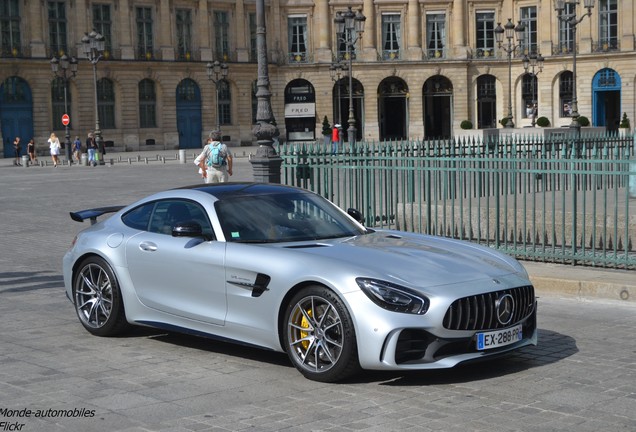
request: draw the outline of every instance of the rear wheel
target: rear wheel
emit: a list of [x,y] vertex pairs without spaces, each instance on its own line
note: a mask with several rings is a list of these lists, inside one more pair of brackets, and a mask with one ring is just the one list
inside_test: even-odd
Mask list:
[[295,367],[306,377],[316,381],[331,382],[343,379],[356,373],[359,369],[355,332],[350,315],[340,299],[329,289],[319,286],[312,286],[304,289],[297,294],[288,305],[285,316],[285,328],[284,337],[288,354]]
[[73,299],[78,317],[83,326],[92,334],[100,336],[113,336],[119,334],[129,326],[125,317],[124,307],[117,279],[114,273],[106,261],[98,257],[90,257],[83,261],[74,275],[73,282]]

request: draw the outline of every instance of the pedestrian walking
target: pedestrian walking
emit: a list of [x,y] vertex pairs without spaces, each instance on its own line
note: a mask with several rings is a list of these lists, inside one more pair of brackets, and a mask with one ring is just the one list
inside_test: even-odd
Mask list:
[[33,138],[28,142],[27,147],[27,151],[31,165],[34,165],[37,161],[37,155],[36,155],[34,139]]
[[[203,154],[199,154],[194,160],[194,164],[198,167],[198,173],[203,179],[207,184],[207,180],[206,173],[200,166],[201,162],[201,155]],[[208,138],[205,143],[204,148],[208,145],[212,143],[212,139]]]
[[61,146],[60,142],[55,133],[51,133],[50,137],[48,140],[49,145],[50,149],[50,152],[54,165],[56,168],[59,162],[59,156],[61,148]]
[[220,131],[211,131],[210,136],[211,142],[205,146],[198,158],[200,167],[206,183],[218,183],[227,182],[232,173],[232,168],[233,162],[231,153],[227,146],[221,142],[221,135]]
[[332,132],[332,154],[336,154],[338,151],[338,146],[340,139],[340,125],[338,124],[334,124]]
[[20,160],[21,150],[21,143],[20,145],[21,138],[17,135],[14,139],[13,143],[14,151],[15,158],[14,163],[15,166],[21,166]]
[[93,137],[93,135],[90,131],[87,136],[86,142],[86,146],[88,155],[88,159],[89,165],[93,166],[93,167],[97,165],[97,162],[95,157],[96,155],[97,146]]
[[80,163],[82,146],[81,139],[80,141],[79,136],[76,136],[73,145],[73,154],[78,164]]

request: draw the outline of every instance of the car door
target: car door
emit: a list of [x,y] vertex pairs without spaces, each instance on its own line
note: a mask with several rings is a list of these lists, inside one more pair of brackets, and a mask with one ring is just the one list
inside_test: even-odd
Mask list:
[[[201,238],[175,237],[171,236],[171,228],[177,222],[194,220],[202,225],[204,233],[211,233],[212,229],[206,214],[200,205],[192,201],[169,199],[152,203],[152,213],[147,229],[131,237],[126,243],[126,259],[130,276],[139,300],[147,307],[173,315],[219,325],[224,325],[226,313],[225,243]],[[180,216],[183,220],[174,220],[171,214],[172,209],[180,206],[188,210],[187,216]]]

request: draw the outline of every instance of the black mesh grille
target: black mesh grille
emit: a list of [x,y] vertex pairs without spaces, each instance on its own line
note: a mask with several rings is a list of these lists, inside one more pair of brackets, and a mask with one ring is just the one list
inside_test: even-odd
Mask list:
[[[534,289],[532,285],[461,298],[452,303],[445,315],[443,324],[445,329],[456,330],[489,330],[503,328],[510,326],[526,318],[533,312],[535,301]],[[501,324],[497,319],[495,307],[497,299],[506,294],[510,294],[513,297],[515,306],[512,318],[508,324]]]

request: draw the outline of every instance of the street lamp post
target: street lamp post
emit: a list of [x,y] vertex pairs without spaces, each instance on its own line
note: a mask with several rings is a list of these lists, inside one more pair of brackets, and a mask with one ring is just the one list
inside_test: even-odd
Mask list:
[[574,8],[579,4],[579,0],[555,0],[554,3],[557,16],[560,21],[568,24],[572,30],[573,50],[573,68],[572,72],[573,76],[571,110],[571,122],[570,127],[580,130],[580,125],[578,121],[579,114],[578,109],[577,93],[576,56],[577,52],[576,45],[576,33],[577,25],[582,22],[585,17],[591,16],[591,10],[594,6],[594,0],[584,0],[584,6],[588,11],[579,18],[576,17],[576,10],[571,14],[565,13],[565,4],[573,4]]
[[216,130],[220,132],[220,113],[219,106],[220,84],[221,80],[225,80],[227,78],[229,71],[228,65],[226,63],[222,63],[217,60],[213,62],[208,62],[206,66],[208,79],[215,84],[216,94]]
[[[69,60],[66,54],[63,54],[59,59],[55,56],[50,60],[52,72],[53,72],[54,76],[62,78],[64,83],[64,111],[68,116],[68,100],[67,96],[68,88],[68,82],[71,78],[76,76],[78,67],[78,61],[74,56]],[[64,125],[65,127],[65,148],[66,156],[70,166],[72,163],[72,155],[70,137],[69,125],[68,123]]]
[[[512,109],[512,80],[511,71],[512,65],[511,58],[516,49],[522,46],[525,38],[525,25],[520,22],[515,27],[510,18],[503,28],[499,22],[497,27],[494,31],[496,40],[500,49],[507,53],[508,63],[508,112],[506,124],[503,126],[506,128],[514,128]],[[507,47],[502,46],[504,34],[507,40]],[[517,44],[513,43],[515,32],[517,35]]]
[[340,102],[341,96],[341,85],[340,81],[342,73],[347,66],[339,62],[333,62],[329,69],[331,78],[337,85],[337,108],[336,112],[337,118],[337,124],[342,124],[341,115],[341,106]]
[[[538,109],[538,103],[537,92],[535,86],[536,77],[539,73],[543,71],[544,59],[539,52],[539,54],[531,53],[529,56],[524,54],[523,61],[523,66],[527,74],[530,68],[532,80],[531,82],[532,102],[532,121],[531,126],[535,128]],[[534,71],[536,67],[538,70]]]
[[101,153],[100,164],[104,164],[103,155],[104,144],[101,134],[99,119],[98,101],[97,80],[96,68],[98,62],[102,59],[105,48],[105,37],[93,29],[89,35],[87,32],[81,40],[83,51],[93,68],[94,88],[94,95],[95,123],[94,138],[99,152]]
[[353,55],[352,51],[364,31],[364,27],[366,18],[359,9],[355,14],[350,6],[346,12],[337,12],[334,20],[338,40],[346,45],[346,54],[348,61],[349,89],[349,115],[348,122],[349,126],[348,131],[348,141],[351,145],[355,144],[356,134],[356,121],[354,116],[353,101],[353,84],[352,73]]

